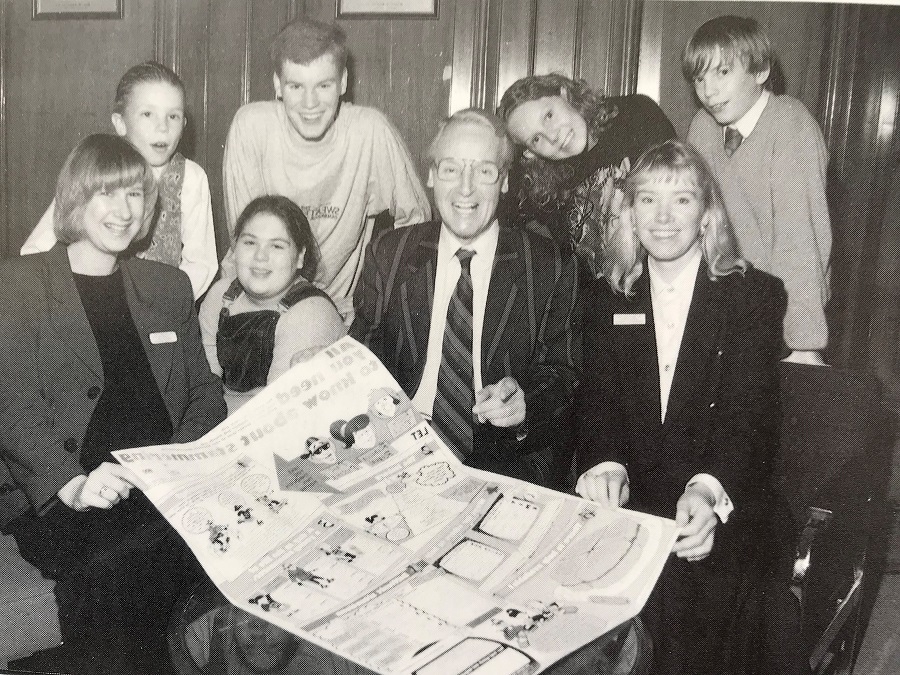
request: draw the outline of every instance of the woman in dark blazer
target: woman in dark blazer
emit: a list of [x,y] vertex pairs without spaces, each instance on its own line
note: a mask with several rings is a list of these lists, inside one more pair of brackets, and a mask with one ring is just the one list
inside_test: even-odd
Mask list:
[[165,624],[176,596],[196,576],[195,561],[174,531],[136,487],[140,481],[109,455],[115,449],[197,440],[226,416],[221,383],[210,371],[203,350],[188,276],[173,267],[130,256],[131,245],[146,235],[153,216],[157,191],[149,165],[127,141],[106,134],[86,137],[69,156],[57,181],[55,231],[60,243],[49,252],[12,259],[0,265],[0,449],[7,474],[0,514],[0,526],[15,537],[23,556],[55,582],[64,646],[58,666],[67,672],[157,672],[165,659]]
[[771,568],[772,530],[766,514],[769,474],[779,435],[780,415],[777,364],[782,347],[781,332],[786,299],[781,281],[752,268],[741,259],[714,180],[702,159],[684,143],[668,141],[648,149],[636,162],[626,180],[625,206],[604,254],[604,279],[598,281],[584,300],[584,375],[577,403],[579,495],[613,506],[624,506],[674,519],[683,528],[671,559],[644,613],[654,639],[659,673],[754,673],[752,658],[759,649],[759,632],[738,617]]

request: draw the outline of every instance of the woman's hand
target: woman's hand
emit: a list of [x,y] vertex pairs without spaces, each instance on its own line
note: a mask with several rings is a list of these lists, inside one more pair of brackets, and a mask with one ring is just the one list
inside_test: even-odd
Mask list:
[[719,521],[713,509],[715,498],[709,488],[701,484],[695,483],[687,487],[678,501],[676,509],[676,524],[682,529],[672,551],[679,557],[691,562],[705,559],[711,552],[714,543],[715,531]]
[[608,468],[600,471],[590,469],[580,476],[577,482],[575,490],[581,497],[594,501],[609,507],[618,507],[623,506],[629,501],[630,491],[627,472],[624,468]]
[[109,509],[124,499],[128,498],[131,489],[135,486],[137,479],[129,469],[119,464],[110,462],[104,462],[89,474],[76,476],[58,491],[57,496],[67,506],[77,511],[85,511],[91,507]]

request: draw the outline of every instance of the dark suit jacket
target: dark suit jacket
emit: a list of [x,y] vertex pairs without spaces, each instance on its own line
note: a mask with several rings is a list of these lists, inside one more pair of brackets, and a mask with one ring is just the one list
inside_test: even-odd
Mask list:
[[[768,491],[768,481],[779,437],[780,417],[778,363],[782,346],[782,321],[787,301],[782,282],[755,269],[710,281],[705,264],[701,263],[678,357],[664,424],[660,422],[659,373],[648,272],[635,283],[633,299],[612,291],[606,281],[600,280],[585,294],[584,313],[585,328],[584,377],[577,404],[578,436],[578,475],[604,460],[618,461],[628,467],[632,507],[669,518],[675,516],[675,506],[689,479],[698,473],[709,473],[718,479],[735,504],[734,523],[758,516]],[[645,314],[645,325],[614,325],[615,314]]]
[[[0,265],[0,454],[0,526],[31,508],[39,512],[67,481],[84,472],[80,462],[81,444],[104,384],[101,359],[72,275],[65,247],[58,245],[48,252],[11,259]],[[174,267],[131,257],[120,262],[127,301],[174,429],[172,442],[188,442],[199,438],[226,417],[220,380],[211,373],[202,345],[188,277]],[[151,344],[152,333],[175,333],[176,341]]]
[[[550,486],[559,480],[554,471],[564,469],[565,459],[559,455],[570,445],[560,438],[568,425],[574,386],[580,370],[579,315],[577,308],[577,266],[574,256],[562,254],[550,238],[501,225],[485,312],[481,350],[482,380],[486,385],[512,375],[525,392],[529,433],[523,441],[517,441],[515,431],[484,424],[475,426],[474,451],[466,460],[469,465]],[[349,333],[376,353],[407,394],[413,397],[419,385],[426,360],[441,223],[433,222],[389,231],[370,244],[354,299],[356,318]]]

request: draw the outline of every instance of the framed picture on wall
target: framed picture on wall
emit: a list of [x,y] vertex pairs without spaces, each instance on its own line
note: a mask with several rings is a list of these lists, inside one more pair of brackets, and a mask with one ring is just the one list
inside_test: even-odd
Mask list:
[[124,15],[124,0],[33,0],[33,19],[37,20],[44,19],[121,19]]
[[357,18],[438,18],[438,0],[336,0],[336,17],[344,19]]

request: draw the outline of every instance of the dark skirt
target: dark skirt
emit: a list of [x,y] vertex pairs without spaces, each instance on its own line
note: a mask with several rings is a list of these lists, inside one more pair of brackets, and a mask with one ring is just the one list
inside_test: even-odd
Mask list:
[[80,513],[58,502],[42,517],[24,516],[15,521],[12,531],[23,557],[39,569],[46,578],[54,580],[64,647],[59,653],[60,666],[72,668],[71,663],[83,663],[96,673],[164,673],[169,662],[166,638],[168,621],[178,597],[194,586],[203,573],[190,550],[142,493],[134,489],[129,498],[109,510],[94,509]]

